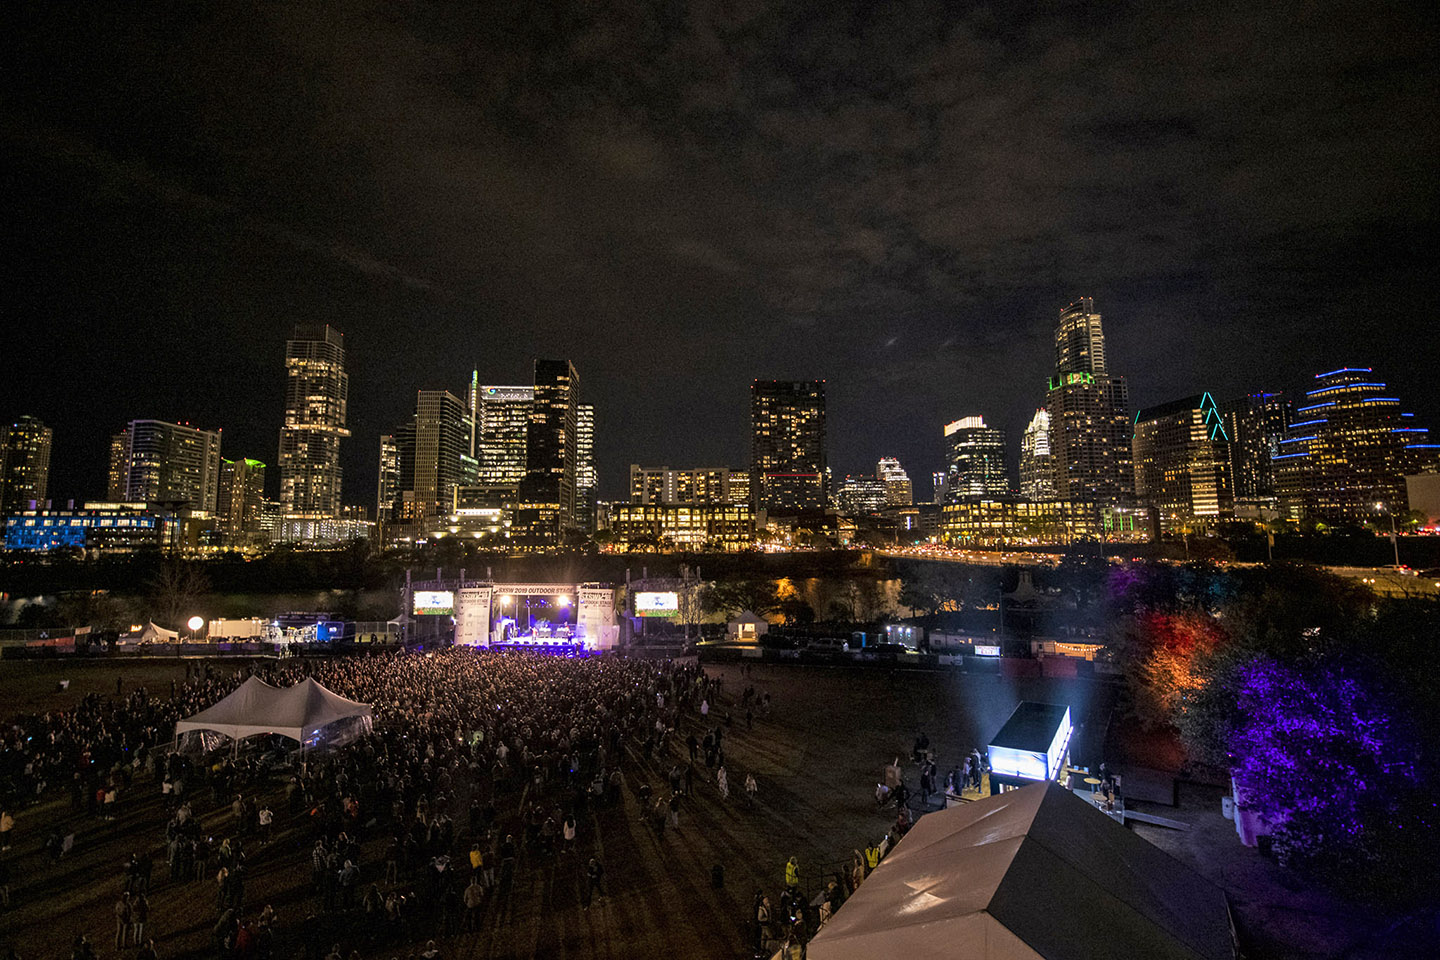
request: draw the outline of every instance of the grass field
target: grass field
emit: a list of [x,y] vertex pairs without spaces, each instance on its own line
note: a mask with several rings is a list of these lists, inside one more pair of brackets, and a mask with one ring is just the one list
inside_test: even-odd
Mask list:
[[[725,739],[732,792],[725,802],[713,783],[701,784],[681,812],[681,827],[657,835],[639,809],[635,791],[644,780],[661,789],[668,762],[650,767],[635,759],[627,766],[622,808],[593,811],[582,821],[577,856],[522,855],[510,899],[487,902],[480,930],[444,937],[420,916],[403,943],[383,942],[358,913],[323,915],[309,876],[308,833],[285,815],[277,782],[271,803],[277,814],[277,837],[266,847],[250,846],[247,916],[270,903],[278,914],[275,957],[297,957],[307,935],[367,958],[406,957],[434,936],[446,958],[748,958],[750,900],[756,887],[778,895],[786,858],[796,854],[809,884],[886,831],[892,817],[876,811],[872,793],[886,763],[908,755],[916,731],[926,730],[943,771],[998,728],[1019,698],[1072,703],[1080,720],[1106,715],[1114,689],[1086,681],[1011,681],[992,676],[758,665],[747,679],[736,665],[706,668],[726,680],[724,696],[709,720],[736,714]],[[140,781],[113,824],[87,820],[63,799],[21,812],[10,859],[13,875],[12,907],[0,920],[0,936],[24,960],[64,959],[74,933],[87,933],[102,957],[114,956],[112,908],[122,886],[122,868],[131,851],[149,848],[156,857],[150,928],[164,959],[213,955],[209,934],[216,919],[215,882],[169,883],[162,848],[165,814],[157,783]],[[1204,832],[1153,838],[1227,887],[1263,958],[1328,956],[1314,951],[1315,938],[1285,937],[1278,905],[1296,900],[1277,869],[1227,835],[1217,800],[1201,792],[1176,815],[1197,821]],[[113,694],[117,673],[125,690],[138,683],[163,696],[172,678],[184,679],[184,664],[144,662],[115,665],[0,664],[4,712],[65,708],[89,691]],[[584,861],[593,853],[606,865],[609,896],[587,911],[581,907]],[[771,714],[748,729],[735,702],[746,683],[772,695]],[[39,848],[52,826],[77,833],[74,854],[53,866]],[[1327,929],[1350,945],[1382,921],[1351,912],[1346,930]],[[196,810],[217,840],[230,829],[228,808],[212,810],[203,804]],[[366,844],[363,883],[381,879],[379,831]],[[753,771],[759,784],[758,802],[748,804],[740,784]],[[1339,907],[1307,894],[1305,912]],[[726,869],[722,888],[711,887],[711,869],[718,862]],[[61,675],[72,681],[69,692],[54,692]],[[516,794],[500,811],[513,819]],[[1399,956],[1361,951],[1353,956]]]

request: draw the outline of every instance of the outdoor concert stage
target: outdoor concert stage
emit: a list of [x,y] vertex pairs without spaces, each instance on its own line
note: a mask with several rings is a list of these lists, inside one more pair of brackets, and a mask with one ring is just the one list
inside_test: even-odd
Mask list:
[[424,582],[406,582],[407,633],[414,639],[441,638],[452,631],[455,645],[499,649],[524,650],[570,656],[601,652],[616,647],[619,637],[615,606],[615,589],[607,583],[503,583],[457,579]]

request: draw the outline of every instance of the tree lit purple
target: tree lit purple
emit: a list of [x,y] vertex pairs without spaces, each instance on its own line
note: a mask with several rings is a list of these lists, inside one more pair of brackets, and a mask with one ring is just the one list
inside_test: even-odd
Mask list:
[[1422,777],[1416,762],[1418,747],[1402,714],[1371,678],[1357,668],[1332,661],[1289,665],[1262,656],[1240,667],[1238,696],[1241,719],[1231,738],[1235,779],[1245,795],[1275,827],[1277,854],[1296,865],[1351,871],[1378,866],[1390,857],[1388,851],[1410,831],[1434,823],[1434,801],[1417,804]]

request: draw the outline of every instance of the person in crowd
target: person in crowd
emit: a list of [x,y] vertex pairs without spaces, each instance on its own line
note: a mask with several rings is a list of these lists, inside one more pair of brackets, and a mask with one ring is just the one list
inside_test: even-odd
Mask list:
[[116,902],[113,910],[116,923],[115,946],[117,950],[123,949],[127,943],[132,921],[132,911],[130,893],[124,891]]

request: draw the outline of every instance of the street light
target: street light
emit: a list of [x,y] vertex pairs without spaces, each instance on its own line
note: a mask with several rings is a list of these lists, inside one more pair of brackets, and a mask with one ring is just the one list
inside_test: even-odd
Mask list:
[[1389,519],[1392,530],[1390,536],[1394,553],[1394,564],[1397,570],[1400,568],[1400,560],[1398,552],[1398,532],[1393,513],[1387,508],[1383,502],[1377,502],[1374,508],[1378,511],[1384,512]]

